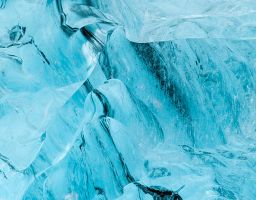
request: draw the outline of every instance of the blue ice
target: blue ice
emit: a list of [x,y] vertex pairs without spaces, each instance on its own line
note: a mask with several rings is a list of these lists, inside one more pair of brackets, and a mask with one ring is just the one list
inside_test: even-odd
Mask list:
[[256,2],[252,0],[134,0],[0,0],[0,200],[60,199],[71,200],[102,200],[106,199],[131,200],[142,199],[183,200],[256,200],[256,47]]

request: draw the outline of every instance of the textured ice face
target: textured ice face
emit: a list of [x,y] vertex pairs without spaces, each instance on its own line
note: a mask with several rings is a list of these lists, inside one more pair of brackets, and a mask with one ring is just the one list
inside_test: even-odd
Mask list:
[[255,138],[256,122],[256,65],[255,17],[256,3],[251,0],[195,0],[191,1],[161,0],[144,1],[126,0],[115,1],[55,0],[0,0],[0,199],[132,199],[225,199],[232,200],[256,198],[255,188],[256,142]]
[[108,13],[114,15],[117,21],[124,25],[127,38],[132,41],[137,42],[149,42],[164,41],[176,39],[197,38],[209,38],[242,39],[255,39],[255,30],[256,6],[254,0],[247,0],[243,1],[237,0],[153,0],[149,1],[145,0],[122,0],[118,1],[104,0],[96,0],[93,4]]

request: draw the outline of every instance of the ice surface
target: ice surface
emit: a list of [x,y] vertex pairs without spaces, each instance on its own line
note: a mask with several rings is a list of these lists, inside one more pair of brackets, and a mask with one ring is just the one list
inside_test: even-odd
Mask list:
[[164,41],[176,39],[197,38],[215,38],[238,39],[255,39],[255,30],[256,6],[254,0],[172,0],[153,0],[149,1],[145,0],[122,0],[118,1],[100,0],[96,0],[96,5],[105,12],[113,15],[120,24],[124,25],[126,34],[129,40],[136,42],[149,42]]
[[59,199],[94,199],[107,199],[132,200],[136,199],[243,200],[256,200],[256,142],[255,138],[256,122],[256,28],[256,3],[252,0],[124,0],[117,1],[102,0],[0,0],[0,200]]

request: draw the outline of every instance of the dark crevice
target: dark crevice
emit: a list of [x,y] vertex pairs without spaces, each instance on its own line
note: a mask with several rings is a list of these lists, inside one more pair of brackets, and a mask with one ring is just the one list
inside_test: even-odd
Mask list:
[[194,156],[201,160],[206,164],[209,164],[214,167],[218,166],[219,167],[226,167],[226,165],[222,162],[220,161],[212,155],[212,153],[204,151],[198,150],[196,151],[191,147],[187,145],[179,145],[182,149],[184,152],[188,153],[192,156]]
[[[17,47],[19,48],[26,45],[30,44],[33,45],[40,56],[41,57],[42,57],[44,63],[48,63],[46,64],[50,65],[50,61],[49,60],[44,53],[38,46],[35,42],[33,37],[31,35],[30,38],[28,41],[22,42],[15,42],[5,45],[1,45],[0,43],[0,48],[4,49],[13,47]],[[22,59],[20,58],[18,59],[17,55],[16,57],[17,59],[15,60],[19,60],[21,64],[22,63]],[[13,58],[15,58],[15,56],[13,55],[10,56]]]
[[80,148],[81,152],[86,144],[85,139],[83,134],[81,134],[81,140],[82,140],[79,146],[79,150]]
[[155,200],[182,200],[181,196],[177,193],[185,186],[183,186],[177,191],[172,191],[167,189],[163,187],[157,186],[151,186],[149,187],[141,184],[137,182],[133,183],[139,188],[146,194],[150,194],[153,198]]
[[[107,198],[103,189],[98,187],[96,187],[94,188],[97,193],[97,195],[100,195],[104,197],[104,199],[108,199]],[[102,199],[102,198],[101,197],[101,199]]]
[[0,9],[4,9],[6,6],[7,0],[0,0]]
[[72,35],[79,30],[78,28],[74,28],[70,26],[66,23],[66,17],[67,19],[66,15],[63,10],[62,4],[62,0],[56,0],[57,7],[59,14],[60,18],[61,28],[67,36],[71,36]]
[[4,52],[0,52],[0,57],[1,57],[5,58],[10,59],[18,63],[18,64],[22,64],[23,62],[22,58],[19,57],[15,55],[3,53]]
[[8,165],[8,167],[12,170],[16,172],[22,173],[23,172],[15,168],[13,164],[12,165],[8,158],[0,153],[0,160],[1,160]]
[[87,6],[91,6],[95,7],[94,2],[96,2],[96,0],[87,0],[85,1]]
[[35,47],[40,56],[43,58],[44,62],[46,62],[49,66],[50,64],[50,62],[46,56],[43,52],[43,50],[42,52],[36,44],[35,43],[33,39],[33,44]]
[[96,89],[94,89],[93,92],[99,99],[103,106],[104,114],[104,116],[113,117],[114,115],[114,111],[113,111],[109,102],[106,96],[98,90]]
[[107,53],[105,49],[106,48],[104,48],[99,56],[99,62],[102,70],[107,80],[108,80],[115,77],[115,73],[111,67],[109,61],[109,57],[108,59]]
[[0,171],[0,175],[1,173],[5,179],[8,179],[5,173],[5,171],[4,173],[1,169]]
[[88,78],[83,84],[84,88],[85,87],[87,93],[88,91],[88,93],[92,91],[93,91],[94,88]]
[[9,37],[10,41],[15,42],[19,41],[25,34],[26,32],[26,27],[23,27],[19,25],[14,26],[10,31],[9,29]]
[[95,34],[94,34],[85,27],[82,27],[80,30],[82,34],[93,46],[97,52],[101,52],[102,50],[103,48],[104,50],[104,43],[98,38],[97,38]]
[[15,42],[8,44],[4,45],[0,44],[0,48],[4,48],[2,49],[7,48],[16,47],[20,47],[24,46],[28,44],[32,44],[33,43],[33,39],[31,36],[31,39],[27,41],[23,42]]

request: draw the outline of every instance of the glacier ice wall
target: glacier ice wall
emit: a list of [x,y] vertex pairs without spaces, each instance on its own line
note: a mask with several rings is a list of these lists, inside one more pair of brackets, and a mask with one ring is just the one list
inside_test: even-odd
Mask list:
[[107,199],[132,200],[136,199],[243,200],[256,200],[256,139],[256,39],[256,4],[254,0],[119,0],[0,0],[0,200],[55,199],[78,199],[85,200]]

